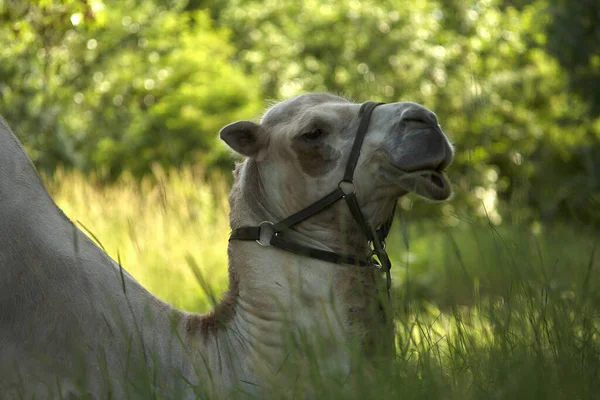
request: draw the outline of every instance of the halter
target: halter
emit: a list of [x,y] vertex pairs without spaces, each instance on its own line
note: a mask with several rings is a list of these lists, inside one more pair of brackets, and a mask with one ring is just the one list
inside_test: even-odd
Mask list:
[[[388,295],[391,284],[391,262],[385,250],[385,240],[390,230],[395,212],[395,206],[389,218],[376,230],[368,223],[358,203],[353,180],[354,174],[373,110],[384,103],[366,102],[361,105],[359,112],[362,116],[345,170],[344,176],[339,182],[337,188],[324,197],[292,215],[276,223],[265,221],[256,226],[241,227],[232,231],[229,240],[255,240],[259,245],[267,247],[272,246],[295,254],[309,257],[341,265],[345,264],[357,266],[374,268],[384,271],[386,275]],[[285,232],[297,224],[321,212],[336,202],[341,199],[345,200],[353,217],[366,237],[371,252],[366,258],[362,258],[309,247],[293,242],[286,238]]]

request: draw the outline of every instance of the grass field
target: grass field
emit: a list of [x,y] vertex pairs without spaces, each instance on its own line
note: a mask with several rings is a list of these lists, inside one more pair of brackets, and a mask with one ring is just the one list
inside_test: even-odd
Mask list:
[[[397,329],[397,357],[391,369],[382,372],[370,382],[349,393],[340,387],[328,387],[328,398],[514,399],[519,398],[557,399],[600,399],[600,244],[597,236],[590,232],[564,227],[544,228],[535,234],[526,230],[475,222],[462,218],[458,225],[451,227],[429,223],[400,228],[397,223],[388,244],[394,263],[394,306]],[[187,169],[170,175],[157,170],[154,177],[139,184],[126,177],[111,186],[102,187],[79,175],[59,172],[46,181],[59,206],[74,220],[91,233],[137,279],[153,293],[180,308],[204,313],[211,306],[185,260],[192,256],[217,293],[226,289],[226,245],[229,232],[227,214],[227,188],[222,179],[206,182],[201,171]]]

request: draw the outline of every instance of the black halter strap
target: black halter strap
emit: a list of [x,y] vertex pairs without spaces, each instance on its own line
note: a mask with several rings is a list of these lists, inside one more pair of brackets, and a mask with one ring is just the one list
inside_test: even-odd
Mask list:
[[[369,225],[360,208],[354,188],[354,174],[373,110],[378,106],[385,103],[366,102],[361,105],[359,113],[361,119],[346,167],[343,179],[339,182],[337,188],[324,197],[303,209],[276,223],[266,221],[256,226],[239,228],[232,231],[230,240],[254,240],[263,246],[273,246],[292,253],[338,264],[346,264],[364,267],[372,267],[383,270],[386,274],[388,294],[391,286],[391,262],[385,250],[385,240],[391,228],[395,211],[395,207],[390,217],[381,226],[377,231]],[[359,225],[368,242],[371,252],[367,257],[359,257],[322,250],[298,244],[286,238],[286,231],[290,229],[295,225],[319,213],[341,199],[345,200],[353,217]]]

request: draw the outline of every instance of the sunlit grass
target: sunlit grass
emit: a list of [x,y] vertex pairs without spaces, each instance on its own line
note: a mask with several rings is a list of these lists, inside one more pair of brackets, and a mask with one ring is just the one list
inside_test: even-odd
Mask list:
[[151,292],[160,298],[186,310],[203,312],[208,310],[210,305],[186,259],[190,255],[218,294],[227,286],[227,265],[226,246],[229,233],[227,193],[226,184],[218,181],[208,182],[202,178],[203,172],[187,168],[167,174],[159,169],[155,170],[153,176],[138,183],[133,178],[125,176],[113,184],[102,186],[94,183],[95,179],[72,173],[58,172],[46,181],[52,195],[59,206],[80,228],[99,241],[106,251]]
[[[365,383],[349,391],[342,385],[326,388],[329,398],[388,398],[510,399],[517,398],[592,398],[600,392],[600,294],[598,237],[592,232],[576,231],[570,228],[545,228],[539,233],[513,228],[464,221],[454,227],[420,224],[408,227],[396,223],[387,246],[394,261],[394,287],[393,291],[397,352],[392,368],[378,373],[376,377],[358,375]],[[205,312],[211,304],[189,265],[190,255],[217,294],[226,288],[228,222],[227,187],[223,179],[206,181],[202,172],[187,168],[168,173],[158,170],[140,183],[125,176],[112,185],[101,186],[92,178],[60,171],[46,181],[54,198],[67,215],[87,230],[143,285],[160,298],[187,310]]]

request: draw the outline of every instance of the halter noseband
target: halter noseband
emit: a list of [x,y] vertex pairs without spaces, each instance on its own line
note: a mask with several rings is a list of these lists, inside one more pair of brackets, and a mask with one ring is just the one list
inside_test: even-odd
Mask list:
[[[338,264],[346,264],[364,267],[371,267],[382,270],[386,273],[388,294],[391,286],[391,262],[385,250],[385,240],[390,230],[394,215],[395,207],[390,217],[376,230],[368,224],[359,206],[354,187],[354,174],[373,110],[384,103],[366,102],[361,105],[359,113],[362,116],[345,170],[343,178],[338,184],[337,188],[324,197],[292,215],[276,223],[265,221],[256,226],[241,227],[232,231],[229,240],[254,240],[262,246],[273,246],[292,253]],[[288,240],[285,236],[285,232],[295,225],[317,214],[341,199],[345,200],[353,217],[359,225],[361,230],[366,237],[371,251],[367,258],[360,258],[305,246]]]

